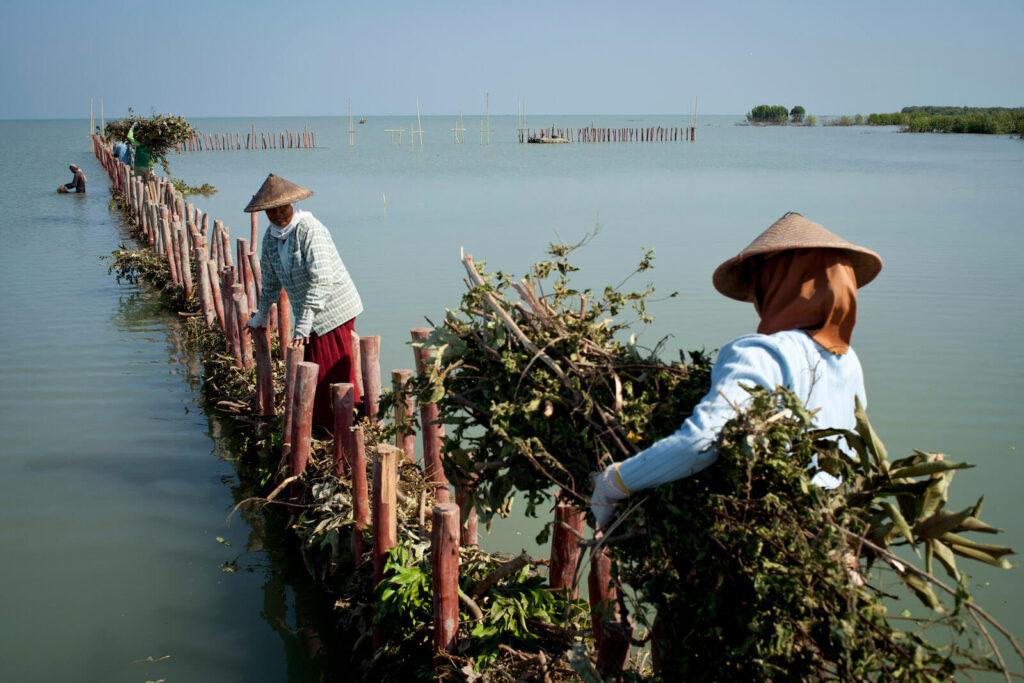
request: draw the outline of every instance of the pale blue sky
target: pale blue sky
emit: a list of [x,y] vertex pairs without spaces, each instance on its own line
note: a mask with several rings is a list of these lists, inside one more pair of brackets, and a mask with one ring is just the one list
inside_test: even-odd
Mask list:
[[103,100],[106,117],[124,116],[129,105],[142,114],[153,110],[190,116],[344,115],[351,97],[354,114],[414,114],[417,97],[424,114],[480,113],[489,92],[492,114],[515,113],[517,100],[524,97],[530,114],[688,113],[694,97],[699,97],[701,114],[741,114],[758,104],[802,105],[810,114],[847,114],[892,111],[913,104],[1024,106],[1024,0],[929,1],[823,0],[719,1],[553,2],[435,1],[289,2],[210,0],[31,2],[0,0],[0,82],[4,87],[0,118],[88,118],[89,99]]

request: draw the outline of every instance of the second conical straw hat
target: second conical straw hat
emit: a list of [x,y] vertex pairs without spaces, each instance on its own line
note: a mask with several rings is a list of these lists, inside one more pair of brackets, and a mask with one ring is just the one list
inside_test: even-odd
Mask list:
[[789,212],[773,224],[736,256],[722,263],[713,273],[713,284],[718,291],[728,297],[742,301],[754,301],[753,286],[752,257],[769,255],[791,249],[825,248],[842,249],[846,251],[853,267],[858,288],[865,286],[877,276],[882,267],[882,259],[875,251],[851,243],[795,212]]
[[313,192],[274,174],[270,174],[244,210],[250,213],[290,204],[312,196]]

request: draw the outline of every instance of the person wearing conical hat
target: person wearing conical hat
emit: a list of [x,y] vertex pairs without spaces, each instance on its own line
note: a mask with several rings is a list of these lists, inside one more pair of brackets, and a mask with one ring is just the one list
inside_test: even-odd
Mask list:
[[250,328],[264,328],[268,323],[271,305],[279,302],[281,287],[287,293],[292,309],[293,330],[289,348],[304,348],[304,359],[319,365],[313,417],[314,424],[330,427],[334,422],[329,388],[331,383],[349,383],[356,387],[357,370],[353,365],[353,336],[355,319],[363,310],[361,299],[326,227],[311,213],[294,207],[294,203],[311,196],[313,192],[271,173],[243,211],[251,213],[264,210],[270,224],[262,240],[260,262],[262,274],[261,295],[258,308],[248,324]]
[[[696,474],[711,465],[717,458],[713,445],[721,428],[751,396],[741,386],[786,387],[795,392],[815,414],[815,423],[821,427],[854,429],[855,398],[867,406],[862,367],[849,343],[856,320],[857,290],[872,281],[881,270],[882,260],[876,252],[850,243],[797,213],[787,213],[736,256],[719,265],[712,277],[715,288],[727,297],[753,304],[761,319],[756,334],[743,336],[723,346],[713,367],[710,389],[678,431],[624,461],[613,464],[595,476],[590,506],[598,529],[606,528],[617,506],[632,493]],[[811,481],[829,489],[841,482],[824,471],[815,472]]]

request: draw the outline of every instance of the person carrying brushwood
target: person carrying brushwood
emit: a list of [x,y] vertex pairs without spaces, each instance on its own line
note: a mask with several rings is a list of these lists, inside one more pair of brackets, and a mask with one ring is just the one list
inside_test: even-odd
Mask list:
[[128,141],[135,149],[133,161],[133,170],[135,175],[147,180],[153,175],[152,169],[153,165],[152,150],[149,146],[140,144],[134,136],[134,131],[137,124],[133,124],[127,135]]
[[[258,309],[248,323],[249,328],[265,328],[268,322],[271,305],[278,302],[282,285],[289,298],[295,323],[289,347],[304,350],[304,360],[319,364],[319,369],[314,404],[313,424],[330,428],[333,424],[330,383],[350,383],[355,387],[358,369],[353,366],[353,337],[355,318],[363,309],[361,299],[327,229],[312,213],[294,208],[293,203],[312,196],[313,192],[271,173],[243,211],[250,213],[264,211],[271,224],[263,236],[261,252],[262,290]],[[355,402],[360,399],[356,388]]]
[[[856,319],[857,290],[872,281],[882,269],[882,258],[873,251],[850,243],[792,211],[779,219],[736,256],[722,263],[713,274],[714,288],[729,298],[753,303],[761,319],[756,333],[740,337],[723,346],[712,370],[711,388],[676,432],[626,460],[611,465],[595,476],[590,506],[598,529],[606,529],[618,505],[633,493],[696,474],[716,462],[714,443],[720,430],[750,397],[743,386],[787,387],[805,402],[819,427],[854,429],[855,398],[867,407],[862,368],[850,342]],[[822,470],[814,471],[811,482],[832,489],[842,482]]]
[[70,164],[69,168],[73,175],[72,181],[68,184],[59,186],[58,192],[65,193],[73,191],[77,193],[86,193],[86,177],[79,167],[74,164]]

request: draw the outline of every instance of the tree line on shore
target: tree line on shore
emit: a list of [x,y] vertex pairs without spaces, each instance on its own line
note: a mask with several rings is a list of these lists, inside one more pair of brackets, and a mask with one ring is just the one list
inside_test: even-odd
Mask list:
[[[860,114],[828,118],[823,120],[823,125],[832,126],[868,125],[873,126],[900,126],[904,132],[964,133],[1024,136],[1024,107],[1012,108],[1000,107],[908,106],[899,112],[887,113],[873,113],[865,117]],[[808,116],[801,105],[789,110],[785,106],[761,104],[753,108],[745,117],[749,123],[765,125],[817,125],[817,119],[813,116]]]

